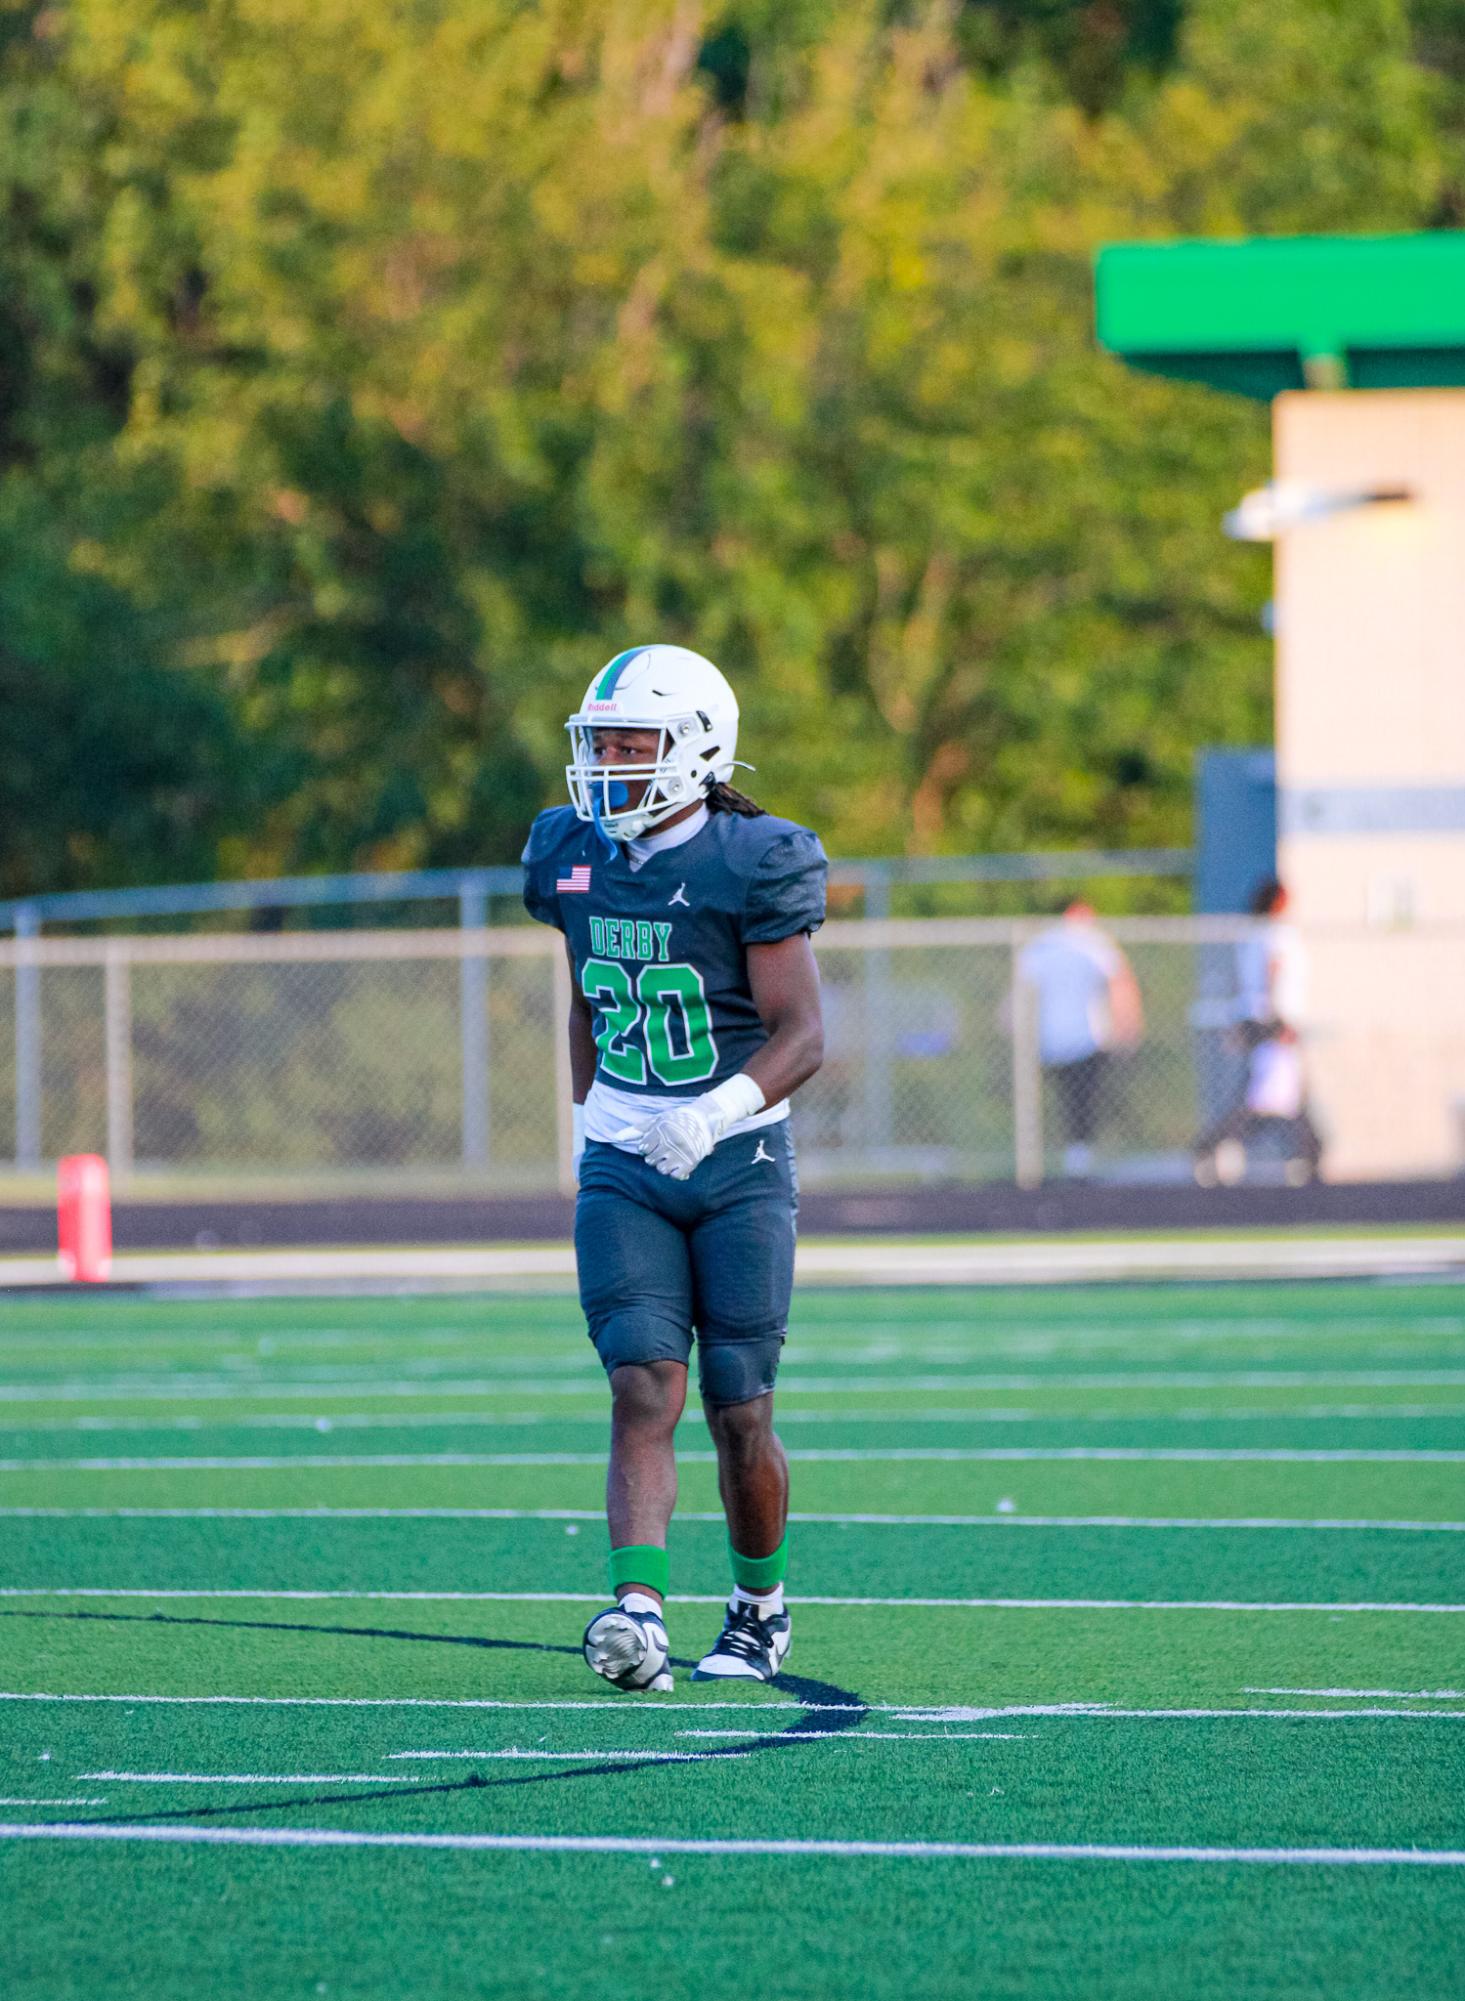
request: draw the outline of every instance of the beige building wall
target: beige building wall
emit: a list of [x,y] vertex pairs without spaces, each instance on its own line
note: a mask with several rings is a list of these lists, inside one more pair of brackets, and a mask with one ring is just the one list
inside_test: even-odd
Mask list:
[[[1465,982],[1457,970],[1465,959],[1465,391],[1295,393],[1277,399],[1274,421],[1276,480],[1329,490],[1408,488],[1408,502],[1368,506],[1285,532],[1276,542],[1277,712],[1280,866],[1312,958],[1310,1071],[1319,1109],[1331,1139],[1328,1171],[1339,1178],[1460,1170],[1465,1129]],[[1356,928],[1368,926],[1384,949],[1370,950]]]

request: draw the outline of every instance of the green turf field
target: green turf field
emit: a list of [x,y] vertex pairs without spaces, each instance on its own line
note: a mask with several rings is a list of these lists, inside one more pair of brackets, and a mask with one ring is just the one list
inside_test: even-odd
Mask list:
[[[643,1983],[659,2001],[718,1996],[1446,1997],[1465,1984],[1465,1289],[1367,1284],[801,1293],[780,1391],[781,1428],[794,1460],[793,1670],[770,1691],[679,1685],[673,1697],[617,1698],[582,1665],[578,1634],[603,1595],[605,1392],[571,1301],[561,1297],[265,1300],[0,1299],[0,1985],[7,1996],[594,1996]],[[712,1462],[698,1420],[688,1417],[668,1625],[683,1663],[711,1641],[727,1577]]]

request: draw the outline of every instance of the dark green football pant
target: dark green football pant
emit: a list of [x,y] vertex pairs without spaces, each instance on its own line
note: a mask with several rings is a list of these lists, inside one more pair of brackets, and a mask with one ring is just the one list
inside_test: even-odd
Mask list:
[[582,1160],[574,1230],[580,1294],[590,1336],[608,1374],[620,1366],[670,1359],[687,1365],[696,1333],[701,1394],[708,1405],[725,1406],[746,1402],[772,1390],[786,1330],[792,1284],[797,1203],[797,1174],[788,1121],[725,1138],[684,1182],[662,1175],[641,1157],[605,1143],[589,1142]]

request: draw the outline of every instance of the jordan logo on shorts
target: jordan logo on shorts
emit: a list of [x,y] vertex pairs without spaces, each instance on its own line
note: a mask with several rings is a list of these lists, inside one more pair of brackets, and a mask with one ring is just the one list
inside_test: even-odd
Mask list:
[[667,908],[679,905],[685,908],[691,908],[684,894],[686,885],[684,881],[669,900]]
[[772,1155],[768,1152],[762,1139],[760,1138],[751,1164],[756,1164],[760,1161],[776,1164]]

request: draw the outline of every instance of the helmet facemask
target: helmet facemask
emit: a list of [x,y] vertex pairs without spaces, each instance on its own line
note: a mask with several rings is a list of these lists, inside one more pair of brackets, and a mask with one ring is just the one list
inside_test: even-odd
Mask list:
[[[590,716],[583,711],[568,719],[573,761],[565,769],[570,798],[578,818],[594,824],[603,837],[618,843],[638,838],[705,797],[710,785],[732,772],[734,743],[724,746],[719,739],[724,735],[703,710],[670,717]],[[614,729],[642,729],[658,733],[654,757],[634,763],[604,763],[596,757],[594,734]]]

